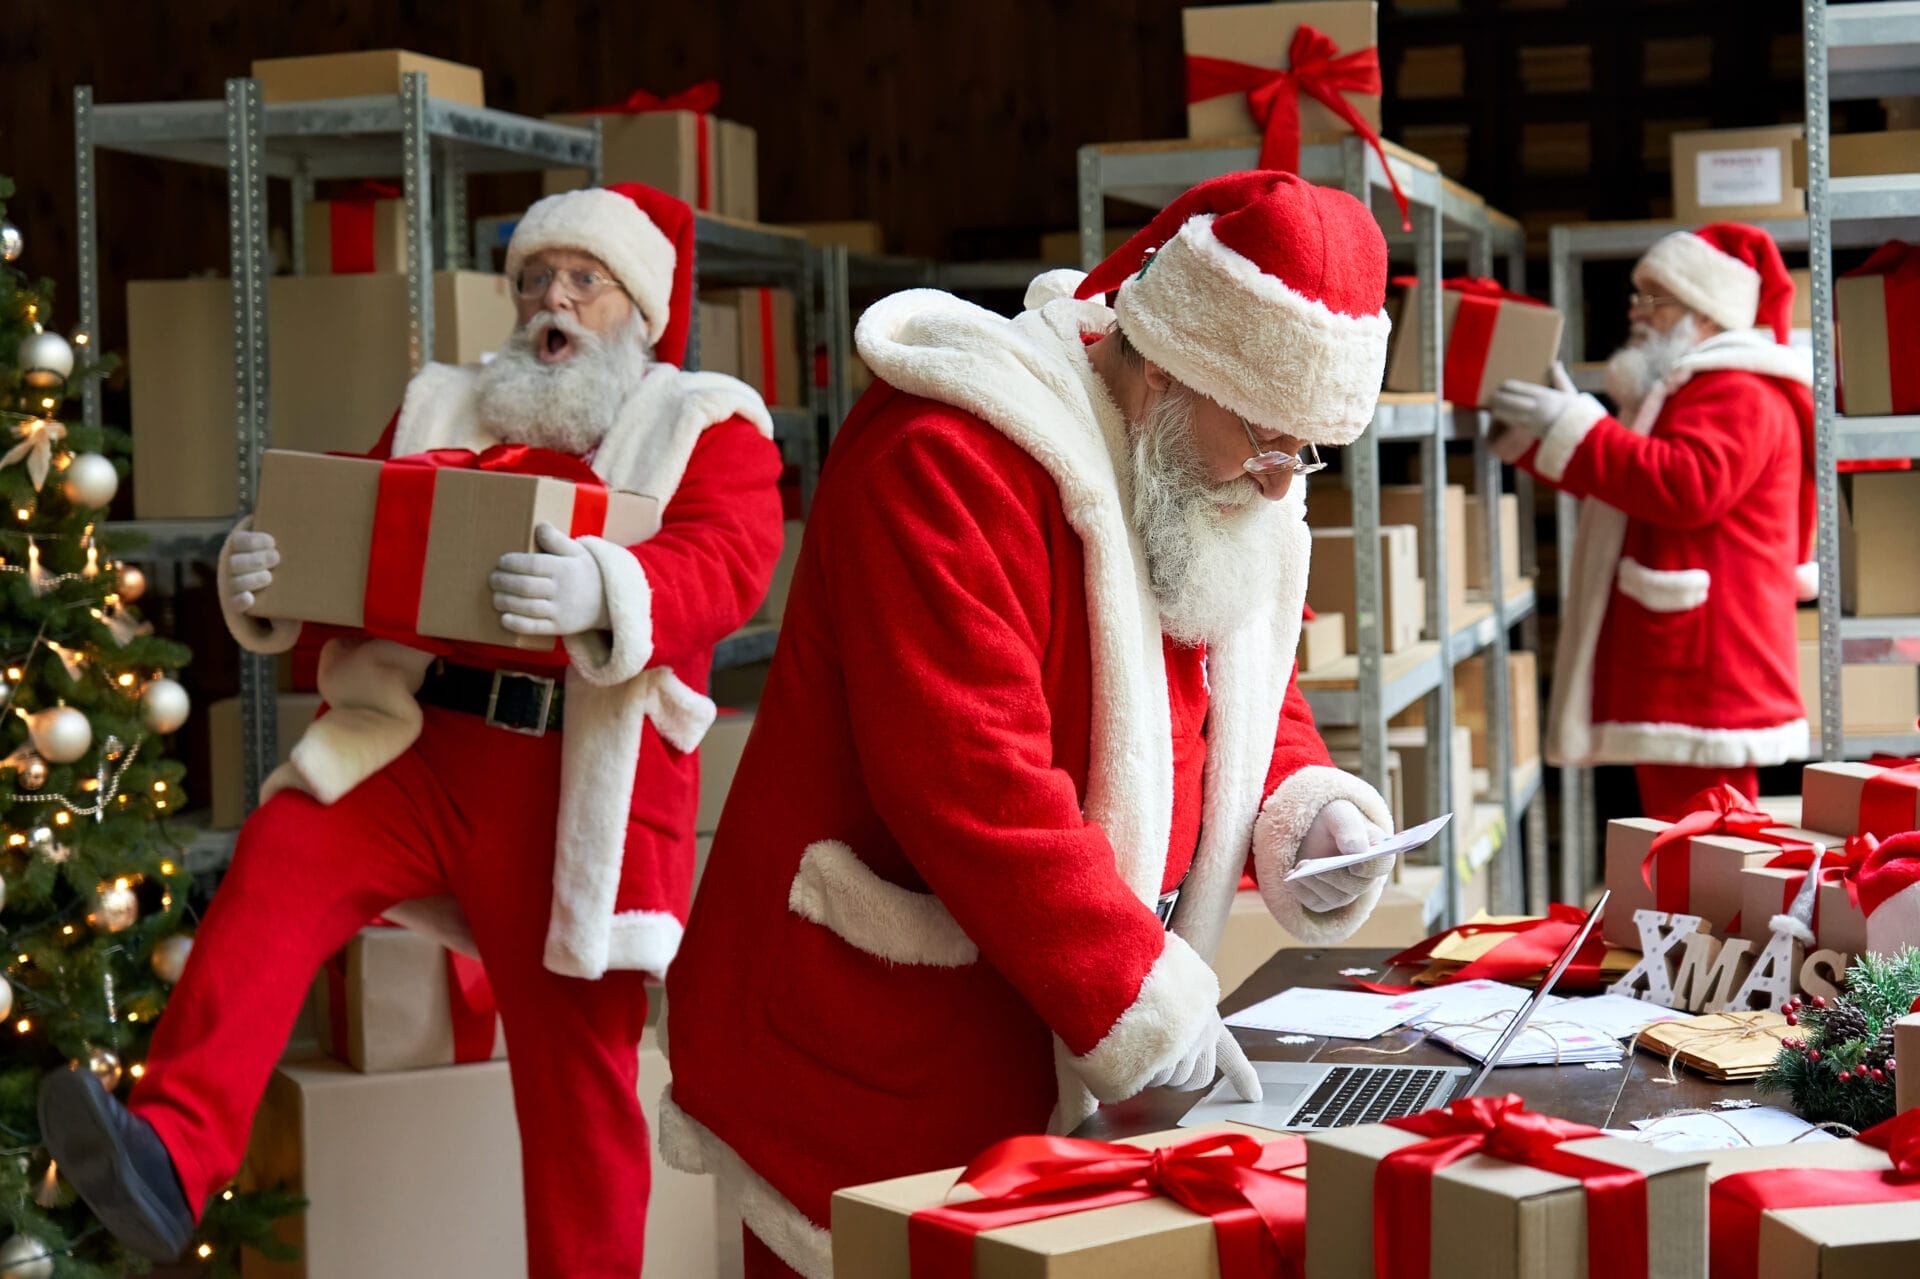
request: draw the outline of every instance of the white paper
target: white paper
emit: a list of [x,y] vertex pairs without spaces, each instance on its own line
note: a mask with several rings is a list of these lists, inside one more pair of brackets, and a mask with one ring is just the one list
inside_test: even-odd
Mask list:
[[1634,1130],[1610,1134],[1672,1150],[1713,1150],[1836,1140],[1832,1133],[1816,1128],[1799,1116],[1775,1106],[1757,1106],[1751,1108],[1707,1114],[1686,1114],[1631,1121]]
[[[1499,1068],[1530,1065],[1569,1065],[1595,1061],[1618,1061],[1624,1053],[1618,1040],[1580,1026],[1555,1022],[1553,1009],[1541,1009],[1503,1052],[1498,1064]],[[1478,1062],[1484,1062],[1503,1033],[1513,1013],[1491,1019],[1485,1026],[1435,1028],[1430,1032],[1433,1039]]]
[[[1436,986],[1419,992],[1419,997],[1430,1006],[1416,1022],[1416,1028],[1423,1029],[1434,1023],[1470,1023],[1494,1013],[1516,1010],[1531,998],[1533,992],[1515,985],[1486,979],[1477,979]],[[1549,995],[1547,1007],[1559,1001],[1561,997]]]
[[1689,1014],[1625,996],[1604,994],[1581,998],[1569,998],[1554,1007],[1552,1016],[1561,1021],[1575,1021],[1597,1032],[1616,1038],[1626,1038],[1637,1034],[1644,1026],[1658,1022],[1686,1018]]
[[1420,848],[1432,839],[1451,819],[1451,813],[1375,842],[1365,852],[1305,860],[1283,878],[1291,881],[1355,865],[1387,855],[1397,855]]
[[1781,152],[1777,147],[1702,150],[1695,155],[1697,203],[1703,207],[1722,207],[1771,204],[1779,203],[1783,197]]
[[1362,1040],[1373,1039],[1423,1013],[1429,1006],[1423,995],[1392,996],[1367,992],[1292,987],[1225,1018],[1226,1025],[1285,1034],[1298,1034]]

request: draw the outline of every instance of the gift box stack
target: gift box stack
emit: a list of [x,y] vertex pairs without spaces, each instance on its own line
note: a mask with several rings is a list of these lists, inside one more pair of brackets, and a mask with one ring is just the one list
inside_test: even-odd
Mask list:
[[[627,182],[641,182],[683,199],[698,211],[751,223],[758,219],[757,134],[753,128],[717,116],[722,91],[716,81],[703,81],[673,95],[659,95],[641,87],[621,101],[580,112],[550,116],[557,122],[584,128],[597,120],[602,130],[602,184]],[[544,189],[550,194],[586,186],[588,173],[580,169],[547,170]]]

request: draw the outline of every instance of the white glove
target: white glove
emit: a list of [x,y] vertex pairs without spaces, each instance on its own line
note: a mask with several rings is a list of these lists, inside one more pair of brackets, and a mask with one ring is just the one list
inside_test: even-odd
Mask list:
[[1523,452],[1526,445],[1541,438],[1577,399],[1593,400],[1579,392],[1562,364],[1556,362],[1553,367],[1553,386],[1549,387],[1512,379],[1506,380],[1494,394],[1491,410],[1493,417],[1507,429],[1503,433],[1512,448],[1513,437],[1518,437],[1517,450]]
[[265,590],[273,581],[273,569],[279,564],[281,557],[272,534],[246,529],[234,529],[222,547],[222,575],[228,584],[229,593],[227,602],[232,613],[245,614],[254,604],[258,593]]
[[[1375,828],[1350,801],[1335,799],[1322,806],[1302,840],[1297,861],[1303,863],[1312,859],[1361,853],[1386,833]],[[1359,898],[1392,870],[1393,856],[1384,855],[1361,863],[1292,881],[1290,885],[1306,909],[1317,912],[1336,911]]]
[[1205,1025],[1178,1061],[1149,1077],[1143,1087],[1166,1087],[1184,1092],[1210,1086],[1217,1072],[1224,1073],[1242,1100],[1253,1102],[1262,1100],[1262,1091],[1257,1075],[1231,1031],[1216,1015]]
[[515,553],[502,556],[489,580],[503,627],[519,635],[563,637],[610,626],[600,567],[585,547],[550,524],[542,522],[536,530],[536,543],[544,553]]

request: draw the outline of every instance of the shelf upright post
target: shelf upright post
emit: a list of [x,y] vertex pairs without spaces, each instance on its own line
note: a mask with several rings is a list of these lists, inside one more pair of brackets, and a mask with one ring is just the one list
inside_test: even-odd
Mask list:
[[[1581,767],[1561,766],[1562,832],[1557,898],[1568,903],[1582,901],[1587,881],[1588,849],[1592,819],[1589,804],[1591,771]],[[1570,227],[1554,226],[1550,233],[1550,286],[1552,303],[1563,315],[1562,360],[1569,365],[1577,361],[1584,350],[1583,260],[1575,256]],[[1557,572],[1557,591],[1561,618],[1565,618],[1571,594],[1571,579],[1580,501],[1565,492],[1555,493]]]
[[[75,121],[75,163],[78,269],[78,318],[80,331],[86,334],[95,352],[102,350],[99,327],[99,247],[96,160],[94,136],[93,91],[89,84],[74,89]],[[88,378],[82,387],[82,421],[88,428],[102,426],[102,398],[99,378]]]
[[409,308],[409,368],[416,373],[434,357],[435,341],[433,306],[434,292],[431,228],[431,177],[429,165],[429,139],[426,116],[428,103],[427,78],[424,72],[403,72],[401,85],[402,181],[406,227]]
[[803,355],[801,379],[809,420],[801,438],[801,506],[803,513],[810,512],[820,469],[821,441],[831,410],[829,391],[813,374],[813,353],[820,336],[817,332],[816,312],[811,302],[816,290],[826,286],[820,253],[810,246],[802,245],[795,278],[797,342]]
[[826,419],[825,438],[831,443],[852,407],[847,367],[852,348],[849,255],[845,245],[833,244],[817,250],[819,264],[822,325],[827,356]]
[[[1453,650],[1448,603],[1449,596],[1446,512],[1447,468],[1446,439],[1451,416],[1440,374],[1444,364],[1443,219],[1438,200],[1430,206],[1415,205],[1410,212],[1414,223],[1416,277],[1422,304],[1418,324],[1421,386],[1435,388],[1430,431],[1420,439],[1424,532],[1422,538],[1428,632],[1439,647],[1439,677],[1433,689],[1425,695],[1426,789],[1435,804],[1450,804],[1453,791]],[[1445,888],[1445,927],[1460,919],[1459,835],[1472,814],[1459,814],[1435,841]],[[1379,562],[1378,536],[1356,545],[1356,556]],[[1377,476],[1370,490],[1377,503]]]
[[298,161],[295,173],[291,178],[289,251],[291,260],[289,264],[290,272],[295,275],[306,274],[306,248],[309,229],[306,216],[308,205],[314,198],[314,180],[305,158]]
[[467,215],[466,166],[455,148],[445,147],[433,158],[433,167],[436,172],[439,201],[433,211],[437,224],[438,248],[438,269],[453,271],[465,268]]
[[1819,695],[1822,759],[1833,762],[1844,758],[1844,718],[1840,682],[1840,569],[1833,306],[1832,222],[1830,206],[1830,114],[1826,0],[1803,0],[1807,174],[1806,187],[1808,241],[1811,288],[1815,426],[1816,550],[1818,569]]
[[1101,185],[1101,153],[1096,143],[1080,146],[1078,153],[1078,204],[1081,270],[1091,272],[1104,257],[1104,192]]

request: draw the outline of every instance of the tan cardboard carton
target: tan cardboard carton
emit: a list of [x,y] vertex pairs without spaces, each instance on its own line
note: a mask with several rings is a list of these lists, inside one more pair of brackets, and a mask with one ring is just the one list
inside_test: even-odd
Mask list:
[[1801,216],[1805,211],[1804,192],[1792,174],[1792,144],[1804,135],[1803,126],[1795,124],[1760,128],[1677,132],[1672,136],[1672,165],[1674,189],[1674,217],[1681,222],[1748,221]]
[[1861,473],[1851,477],[1852,500],[1840,504],[1843,611],[1854,616],[1902,616],[1920,613],[1920,472]]
[[[210,745],[209,776],[204,787],[210,802],[210,826],[224,830],[238,828],[246,816],[244,799],[241,703],[238,698],[226,698],[213,702],[207,710]],[[282,692],[277,695],[277,733],[278,763],[285,763],[291,751],[320,708],[321,698],[313,693]]]
[[[1425,604],[1417,551],[1417,529],[1411,525],[1384,525],[1380,528],[1381,598],[1382,617],[1378,620],[1384,652],[1396,653],[1418,642],[1425,623]],[[1351,528],[1317,528],[1312,531],[1314,553],[1308,587],[1308,602],[1315,612],[1339,613],[1346,618],[1346,642],[1350,651],[1357,651],[1359,628]]]
[[[1449,612],[1452,623],[1457,625],[1467,605],[1470,551],[1466,491],[1461,485],[1448,484],[1442,502],[1446,544]],[[1422,538],[1427,534],[1423,488],[1416,484],[1380,485],[1380,525],[1414,525]],[[1348,527],[1352,524],[1352,492],[1335,482],[1311,490],[1307,504],[1307,521],[1314,529]],[[1424,542],[1417,542],[1418,572],[1424,571],[1426,549]]]
[[[602,122],[602,183],[639,182],[672,194],[702,211],[751,223],[757,219],[757,135],[752,128],[709,115],[706,130],[706,200],[702,200],[701,117],[693,111],[673,110],[635,113],[561,114],[548,117],[558,123],[588,128],[596,118]],[[577,189],[587,184],[585,169],[549,169],[544,176],[544,191],[549,194]]]
[[[1829,178],[1862,177],[1911,173],[1920,170],[1920,129],[1893,129],[1888,131],[1829,135]],[[1808,165],[1805,139],[1794,138],[1793,155],[1795,182],[1803,188],[1807,185]]]
[[[455,1029],[449,981],[448,950],[433,938],[403,928],[375,926],[362,929],[335,959],[322,968],[315,989],[318,1003],[316,1023],[323,1052],[365,1074],[375,1074],[455,1065]],[[496,1018],[491,1059],[506,1057],[505,1035]]]
[[[1841,837],[1861,833],[1861,802],[1867,780],[1885,771],[1874,764],[1851,762],[1821,762],[1807,765],[1802,774],[1803,824],[1814,829],[1832,832]],[[1920,790],[1910,791],[1913,798],[1913,824],[1900,829],[1920,828]],[[1885,836],[1896,832],[1890,828],[1876,833]]]
[[369,50],[330,54],[253,60],[250,74],[261,83],[263,102],[272,103],[400,94],[403,73],[426,72],[428,96],[476,107],[485,106],[482,72],[478,68],[402,50]]
[[[341,205],[365,203],[364,215],[371,223],[372,271],[382,273],[407,271],[406,227],[404,203],[397,199],[382,198],[367,201],[349,200],[317,200],[306,203],[304,216],[305,252],[304,270],[308,274],[347,273],[348,264],[335,249],[345,247],[335,238],[348,236],[356,210],[341,210]],[[335,215],[339,212],[344,222],[336,227]]]
[[1311,673],[1323,669],[1345,656],[1346,621],[1343,615],[1336,613],[1319,614],[1302,623],[1297,657],[1299,673]]
[[[1264,68],[1287,69],[1292,36],[1300,24],[1312,25],[1333,41],[1341,55],[1376,47],[1377,3],[1348,0],[1322,0],[1308,3],[1245,4],[1183,9],[1182,14],[1184,52],[1189,55],[1217,57]],[[1187,105],[1188,136],[1195,139],[1239,138],[1258,133],[1244,94],[1230,94]],[[1323,104],[1302,95],[1299,117],[1303,141],[1326,140],[1352,132],[1348,125]],[[1345,94],[1347,101],[1377,134],[1381,127],[1380,95]]]
[[[1470,590],[1484,592],[1492,591],[1491,564],[1486,545],[1484,502],[1476,493],[1464,497],[1467,553],[1466,585]],[[1499,498],[1498,510],[1501,563],[1500,578],[1509,596],[1525,582],[1521,568],[1519,500],[1517,494],[1503,492]]]
[[[1910,734],[1920,716],[1920,681],[1913,666],[1892,664],[1844,665],[1840,671],[1844,730],[1847,735]],[[1816,639],[1799,641],[1799,688],[1811,730],[1816,735],[1821,732],[1822,716],[1819,692],[1819,646]]]
[[[1754,1244],[1761,1279],[1887,1279],[1920,1271],[1920,1201],[1906,1201],[1770,1210],[1762,1215]],[[1712,1152],[1708,1157],[1709,1196],[1713,1194],[1711,1183],[1729,1175],[1783,1170],[1840,1169],[1883,1171],[1891,1166],[1886,1152],[1853,1140],[1826,1142],[1801,1142]]]
[[[1551,384],[1551,370],[1558,353],[1564,317],[1547,305],[1501,300],[1486,347],[1477,385],[1444,384],[1446,399],[1459,405],[1486,407],[1503,381],[1513,379],[1545,385]],[[1423,293],[1417,288],[1395,292],[1389,303],[1393,316],[1385,389],[1402,393],[1434,389],[1421,379],[1418,317]],[[1453,342],[1462,294],[1456,290],[1442,289],[1443,343]]]

